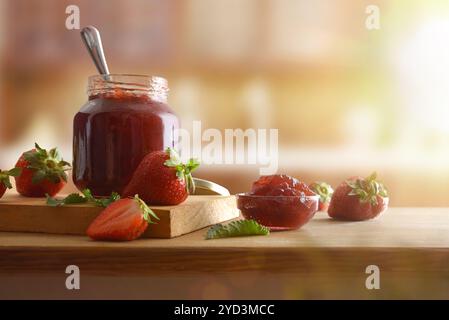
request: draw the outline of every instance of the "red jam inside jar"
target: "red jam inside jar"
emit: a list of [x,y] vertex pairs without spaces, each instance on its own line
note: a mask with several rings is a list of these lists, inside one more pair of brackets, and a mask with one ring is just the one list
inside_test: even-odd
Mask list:
[[314,193],[307,185],[294,178],[284,175],[273,175],[271,176],[264,176],[252,184],[251,192],[244,194],[239,194],[237,198],[238,207],[246,219],[253,219],[274,231],[289,230],[298,229],[309,221],[314,215],[318,208],[319,196]]
[[167,82],[164,78],[128,75],[110,75],[106,78],[99,75],[89,78],[88,92],[89,100],[74,117],[73,149],[74,158],[73,169],[73,181],[79,190],[89,188],[95,196],[106,196],[114,191],[120,193],[129,181],[134,171],[144,156],[153,151],[162,150],[175,145],[175,130],[179,128],[179,120],[167,103]]

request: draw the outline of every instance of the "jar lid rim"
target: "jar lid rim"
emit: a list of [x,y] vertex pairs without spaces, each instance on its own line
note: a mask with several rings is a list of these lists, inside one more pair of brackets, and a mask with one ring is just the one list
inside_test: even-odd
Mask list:
[[131,74],[112,74],[104,75],[96,74],[98,75],[89,76],[88,79],[87,93],[89,97],[97,95],[102,92],[119,89],[131,92],[134,94],[139,93],[152,96],[156,100],[164,101],[167,99],[168,87],[168,83],[166,79],[158,76],[135,75]]
[[167,81],[167,79],[163,77],[159,76],[153,76],[138,74],[128,74],[110,73],[112,74],[104,75],[99,74],[91,75],[88,78],[88,79],[105,78],[106,76],[111,77],[130,77],[141,78],[152,79],[162,81]]

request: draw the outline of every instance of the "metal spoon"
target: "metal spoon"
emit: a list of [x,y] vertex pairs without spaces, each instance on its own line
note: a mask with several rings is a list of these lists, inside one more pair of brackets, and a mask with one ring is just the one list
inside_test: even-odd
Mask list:
[[106,79],[109,79],[109,71],[105,57],[100,34],[96,28],[92,26],[87,26],[80,31],[82,39],[85,44],[88,51],[97,69],[100,74],[105,76]]
[[[81,36],[92,59],[99,73],[104,76],[105,80],[110,80],[109,74],[110,74],[105,57],[100,34],[96,28],[92,26],[87,26],[81,30]],[[196,186],[197,186],[197,190],[194,194],[206,194],[229,195],[229,191],[225,188],[221,186],[210,181],[205,180],[196,178],[193,178]]]

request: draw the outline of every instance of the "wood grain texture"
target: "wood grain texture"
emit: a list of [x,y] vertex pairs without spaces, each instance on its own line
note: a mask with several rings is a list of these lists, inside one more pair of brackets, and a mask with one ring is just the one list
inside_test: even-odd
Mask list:
[[[449,298],[449,208],[392,208],[377,219],[364,222],[340,222],[329,219],[325,213],[318,213],[311,222],[299,230],[273,233],[266,236],[205,240],[205,229],[172,239],[142,239],[137,241],[116,243],[92,241],[83,236],[71,236],[0,232],[0,278],[19,279],[26,275],[40,278],[50,276],[59,277],[54,287],[61,286],[65,278],[64,270],[67,265],[74,264],[80,267],[83,275],[95,279],[108,279],[109,287],[102,296],[124,297],[122,290],[113,291],[118,279],[164,279],[164,283],[172,283],[171,289],[164,291],[164,287],[140,286],[140,291],[128,290],[140,297],[220,298],[223,292],[210,289],[211,283],[200,279],[220,279],[229,297],[254,298],[261,289],[272,293],[271,298]],[[372,263],[380,267],[382,291],[366,290],[364,283],[366,277],[365,268]],[[265,287],[263,279],[278,279],[276,290]],[[241,296],[242,288],[238,285],[244,285],[250,278],[256,279],[246,290],[246,296]],[[194,293],[186,287],[174,283],[192,283],[199,286]],[[20,281],[10,280],[9,289],[19,291]],[[206,291],[211,292],[204,297],[199,294]],[[84,280],[84,285],[96,287]]]
[[268,236],[242,237],[204,241],[205,230],[191,233],[175,239],[140,239],[136,241],[115,243],[90,241],[87,237],[9,233],[1,233],[0,240],[0,248],[22,246],[33,248],[91,248],[100,250],[104,248],[142,248],[146,250],[171,248],[182,250],[187,248],[201,250],[209,248],[211,249],[224,250],[228,248],[259,249],[276,249],[291,248],[297,250],[304,248],[431,248],[440,248],[445,250],[449,248],[449,208],[390,208],[387,212],[375,219],[361,222],[344,222],[331,219],[324,213],[318,212],[312,220],[298,231],[273,232]]
[[[84,235],[87,228],[96,216],[101,212],[102,208],[84,204],[73,205],[61,207],[50,207],[45,204],[45,199],[37,198],[27,198],[16,195],[8,195],[0,200],[0,231],[27,232],[33,232],[72,235]],[[172,238],[218,223],[238,217],[238,213],[234,196],[190,196],[185,202],[177,206],[151,206],[160,219],[157,224],[150,225],[143,237],[148,238]]]
[[349,271],[369,261],[384,265],[392,270],[407,270],[424,268],[430,272],[449,270],[449,209],[399,209],[391,209],[378,219],[364,222],[340,222],[330,219],[323,213],[318,213],[312,221],[300,230],[273,233],[268,236],[247,237],[212,240],[204,240],[206,231],[202,230],[173,239],[143,239],[131,242],[123,242],[117,243],[92,241],[83,236],[69,236],[22,233],[0,233],[0,259],[3,270],[23,269],[44,271],[70,262],[83,264],[85,271],[116,274],[127,273],[156,272],[169,273],[181,270],[193,272],[263,270],[267,271],[306,272],[339,268]]

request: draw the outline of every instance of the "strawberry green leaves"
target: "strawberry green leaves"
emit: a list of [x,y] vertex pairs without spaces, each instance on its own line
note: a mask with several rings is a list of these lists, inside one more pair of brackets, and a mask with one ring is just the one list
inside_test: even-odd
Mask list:
[[156,223],[150,218],[153,218],[157,220],[160,220],[158,216],[150,209],[142,199],[141,200],[137,194],[136,196],[135,194],[134,199],[138,204],[143,214],[143,216],[144,220],[151,224]]
[[60,206],[75,204],[90,203],[96,206],[101,207],[106,207],[110,204],[120,199],[120,194],[113,192],[109,197],[105,198],[95,198],[89,189],[84,189],[81,195],[77,193],[73,193],[69,195],[62,199],[58,199],[53,197],[50,197],[47,193],[47,205],[55,207]]
[[310,187],[314,192],[320,196],[320,202],[323,203],[329,203],[332,197],[332,195],[334,191],[330,185],[324,182],[315,182],[310,185]]
[[377,197],[379,196],[384,198],[388,197],[388,193],[386,189],[382,183],[376,180],[378,175],[375,172],[368,177],[364,179],[358,178],[354,180],[349,180],[345,183],[352,189],[348,195],[353,195],[358,196],[361,202],[364,203],[370,202],[371,205],[377,205],[378,201]]
[[87,202],[87,199],[77,193],[73,193],[62,199],[56,199],[58,198],[50,197],[47,193],[47,205],[55,207],[60,206],[72,204],[76,204],[85,203]]
[[106,198],[96,198],[94,197],[89,189],[85,189],[81,191],[83,195],[87,200],[87,201],[92,203],[96,206],[101,207],[106,207],[113,202],[114,202],[120,199],[120,195],[116,192],[112,192],[110,196]]
[[59,183],[61,179],[67,183],[67,175],[65,171],[70,170],[70,164],[63,160],[57,148],[50,149],[49,151],[40,147],[36,142],[35,144],[35,149],[28,151],[23,154],[24,159],[26,160],[28,164],[27,168],[33,170],[34,172],[32,179],[32,183],[35,184],[39,183],[45,179],[47,179],[54,183]]
[[259,223],[254,220],[239,220],[237,221],[233,221],[226,225],[218,224],[211,227],[208,231],[206,236],[206,240],[213,239],[232,237],[252,236],[257,235],[268,235],[270,232],[268,228],[259,224]]
[[177,152],[173,149],[169,147],[165,150],[169,157],[164,163],[165,166],[175,168],[178,179],[186,181],[186,188],[189,193],[192,194],[195,192],[195,186],[193,178],[191,173],[198,168],[200,164],[198,160],[192,158],[187,161],[187,163],[182,163],[180,158]]
[[12,187],[10,180],[10,177],[15,177],[19,176],[21,172],[21,168],[13,168],[13,169],[6,171],[1,171],[0,169],[0,184],[3,184],[6,188],[11,189]]

